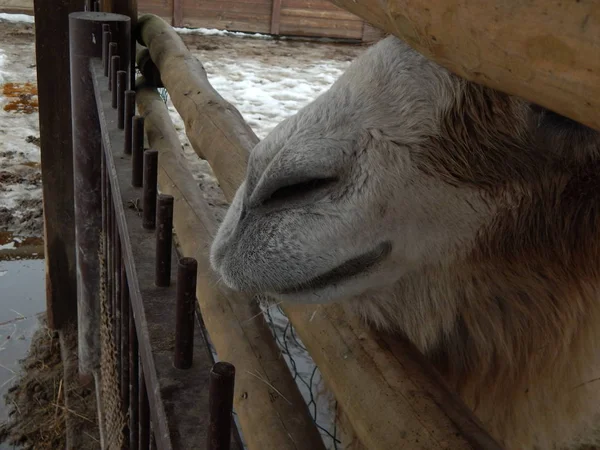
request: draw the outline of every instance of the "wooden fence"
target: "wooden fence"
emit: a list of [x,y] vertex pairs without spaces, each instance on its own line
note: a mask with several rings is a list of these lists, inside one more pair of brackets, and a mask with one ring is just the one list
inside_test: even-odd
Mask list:
[[366,41],[376,40],[381,36],[381,32],[353,14],[333,4],[327,0],[160,0],[138,0],[139,12],[156,14],[177,27],[200,27],[278,35],[338,38]]

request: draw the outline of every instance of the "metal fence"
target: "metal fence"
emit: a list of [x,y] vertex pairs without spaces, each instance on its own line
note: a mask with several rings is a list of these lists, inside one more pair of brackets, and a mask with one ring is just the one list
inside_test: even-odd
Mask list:
[[173,197],[157,193],[158,152],[144,149],[143,118],[135,116],[135,93],[132,89],[133,71],[130,19],[122,15],[94,12],[80,12],[69,15],[72,112],[74,144],[75,203],[78,287],[78,322],[80,370],[95,375],[99,405],[102,448],[138,449],[240,448],[240,436],[231,422],[235,368],[227,362],[214,363],[197,309],[196,292],[197,263],[195,259],[178,255],[172,241]]

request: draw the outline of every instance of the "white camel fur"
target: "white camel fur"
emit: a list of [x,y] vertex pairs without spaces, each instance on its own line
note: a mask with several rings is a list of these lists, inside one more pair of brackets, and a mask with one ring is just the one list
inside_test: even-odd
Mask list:
[[280,301],[309,303],[341,302],[376,327],[405,334],[428,357],[489,430],[509,450],[577,448],[581,444],[597,444],[600,421],[600,355],[600,244],[600,133],[526,102],[460,79],[408,47],[395,37],[386,38],[365,52],[330,89],[292,117],[279,124],[251,153],[246,174],[211,248],[211,264],[231,289],[265,293]]

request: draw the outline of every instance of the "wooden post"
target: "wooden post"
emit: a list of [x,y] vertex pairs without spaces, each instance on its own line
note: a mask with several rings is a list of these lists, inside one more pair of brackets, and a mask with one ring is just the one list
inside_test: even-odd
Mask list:
[[500,2],[470,2],[462,0],[449,0],[424,3],[420,0],[391,0],[387,1],[355,0],[330,0],[335,4],[380,28],[399,37],[425,56],[464,78],[507,93],[518,96],[600,131],[600,25],[597,2],[589,1],[549,2],[542,0],[508,0]]
[[129,59],[127,44],[130,40],[130,19],[125,16],[106,13],[86,12],[69,13],[69,19],[72,139],[73,148],[74,201],[76,240],[78,336],[79,340],[79,368],[81,374],[92,374],[100,365],[100,309],[99,288],[100,284],[99,269],[100,235],[102,227],[101,174],[101,133],[89,62],[91,58],[102,58],[102,24],[111,23],[112,37],[118,41],[123,54],[122,59],[128,63]]
[[271,20],[270,33],[274,35],[279,35],[280,29],[280,24],[281,6],[282,0],[273,0],[272,7],[272,13]]
[[38,88],[42,178],[46,272],[46,299],[48,326],[53,329],[61,329],[68,323],[76,319],[75,230],[74,226],[72,156],[71,114],[70,89],[68,14],[83,8],[83,0],[34,0],[37,82]]
[[173,27],[182,27],[183,25],[183,0],[173,0],[173,4],[172,21]]

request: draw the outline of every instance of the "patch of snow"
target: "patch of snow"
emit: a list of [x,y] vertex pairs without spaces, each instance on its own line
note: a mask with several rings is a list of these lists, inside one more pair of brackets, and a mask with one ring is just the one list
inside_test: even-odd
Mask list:
[[29,23],[33,24],[34,22],[34,16],[23,14],[0,13],[0,21],[4,21],[16,23]]
[[10,243],[0,245],[0,250],[4,250],[15,249],[15,243],[14,241],[8,242]]
[[211,36],[231,36],[247,38],[262,39],[273,39],[273,37],[269,35],[257,33],[251,33],[231,31],[225,30],[206,28],[190,28],[174,27],[175,31],[180,34],[189,34]]

